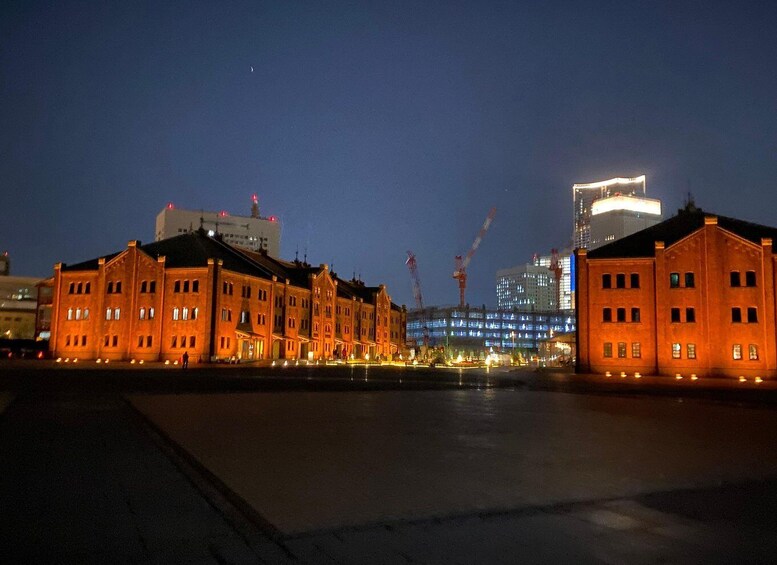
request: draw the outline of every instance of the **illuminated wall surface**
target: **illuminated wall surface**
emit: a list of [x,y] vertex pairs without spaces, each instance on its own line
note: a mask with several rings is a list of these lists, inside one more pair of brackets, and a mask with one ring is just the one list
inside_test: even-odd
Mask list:
[[640,197],[645,197],[646,183],[645,175],[629,178],[617,178],[589,183],[582,183],[573,185],[573,208],[574,212],[573,235],[573,248],[588,248],[590,244],[590,219],[592,215],[594,202],[600,199],[607,198],[617,195],[628,195]]
[[551,338],[551,333],[556,334],[576,331],[574,314],[570,312],[526,312],[476,308],[462,309],[458,307],[431,307],[423,311],[415,310],[408,311],[407,326],[407,338],[422,344],[424,320],[429,331],[430,345],[467,349],[473,351],[484,351],[490,348],[502,351],[525,350],[538,350],[540,340]]
[[274,257],[280,257],[280,242],[281,230],[280,221],[275,216],[267,217],[234,216],[223,212],[217,212],[184,210],[168,205],[157,215],[155,237],[156,241],[169,238],[196,230],[202,226],[210,235],[220,234],[223,241],[228,244],[242,247],[254,251],[264,250]]
[[57,265],[52,290],[51,348],[56,356],[84,359],[145,360],[178,360],[186,351],[194,362],[236,358],[245,361],[268,359],[374,359],[398,354],[405,342],[406,312],[392,302],[384,285],[369,287],[360,281],[340,279],[324,265],[314,267],[305,263],[280,261],[266,254],[241,250],[206,234],[203,229],[142,246],[133,240],[124,251],[74,265]]
[[777,377],[777,346],[775,286],[777,263],[773,249],[777,229],[721,216],[712,216],[690,207],[668,220],[598,249],[578,251],[576,267],[577,272],[578,370],[582,372],[637,372],[648,374],[748,377]]

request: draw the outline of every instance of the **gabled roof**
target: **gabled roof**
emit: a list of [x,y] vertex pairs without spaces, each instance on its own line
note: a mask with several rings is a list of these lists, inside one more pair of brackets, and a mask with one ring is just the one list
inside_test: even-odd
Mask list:
[[777,228],[765,226],[737,219],[705,212],[697,208],[691,209],[681,209],[678,214],[660,223],[588,252],[587,256],[592,259],[617,258],[653,257],[655,253],[655,241],[662,241],[668,247],[704,226],[704,217],[715,216],[720,227],[756,244],[760,245],[762,238],[772,238],[777,244]]

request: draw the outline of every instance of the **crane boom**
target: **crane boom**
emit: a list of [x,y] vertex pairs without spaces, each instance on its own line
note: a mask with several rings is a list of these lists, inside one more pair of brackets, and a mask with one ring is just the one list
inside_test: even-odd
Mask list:
[[489,228],[496,214],[496,208],[492,207],[488,214],[484,223],[467,254],[463,258],[460,254],[455,257],[455,270],[453,274],[453,278],[458,280],[460,299],[460,307],[465,307],[465,298],[466,282],[467,278],[466,269],[479,246],[485,234]]

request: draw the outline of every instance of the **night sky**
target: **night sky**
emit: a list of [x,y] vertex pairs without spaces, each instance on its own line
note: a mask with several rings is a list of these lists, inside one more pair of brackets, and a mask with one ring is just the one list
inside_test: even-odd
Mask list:
[[571,184],[646,173],[648,196],[663,199],[667,216],[681,205],[689,189],[702,209],[777,226],[777,9],[772,2],[391,2],[5,2],[0,6],[0,250],[9,250],[15,276],[49,276],[56,261],[77,262],[124,248],[128,240],[153,241],[155,215],[171,200],[179,208],[221,210],[248,215],[251,193],[258,193],[263,214],[282,218],[282,256],[307,253],[309,263],[330,263],[346,279],[356,272],[369,284],[386,283],[395,303],[413,305],[405,251],[416,252],[426,305],[455,304],[458,299],[453,256],[467,251],[492,205],[498,208],[496,219],[469,267],[468,302],[496,306],[495,271],[528,261],[532,254],[568,245],[572,236]]

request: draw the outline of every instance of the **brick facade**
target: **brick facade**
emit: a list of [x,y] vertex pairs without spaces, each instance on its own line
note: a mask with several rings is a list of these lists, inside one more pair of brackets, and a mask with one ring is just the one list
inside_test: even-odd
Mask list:
[[400,352],[405,342],[406,311],[392,303],[383,285],[368,288],[361,281],[342,281],[324,265],[315,267],[299,262],[286,262],[232,247],[199,231],[146,245],[132,240],[124,252],[71,266],[55,265],[50,347],[55,357],[95,359],[161,361],[178,359],[187,351],[191,362],[230,359],[250,360],[273,359],[343,359],[388,358]]
[[595,251],[577,250],[578,372],[599,373],[606,371],[649,374],[715,376],[777,377],[777,333],[775,329],[775,271],[777,264],[772,245],[777,230],[729,218],[705,215],[695,210],[681,212],[672,219]]

